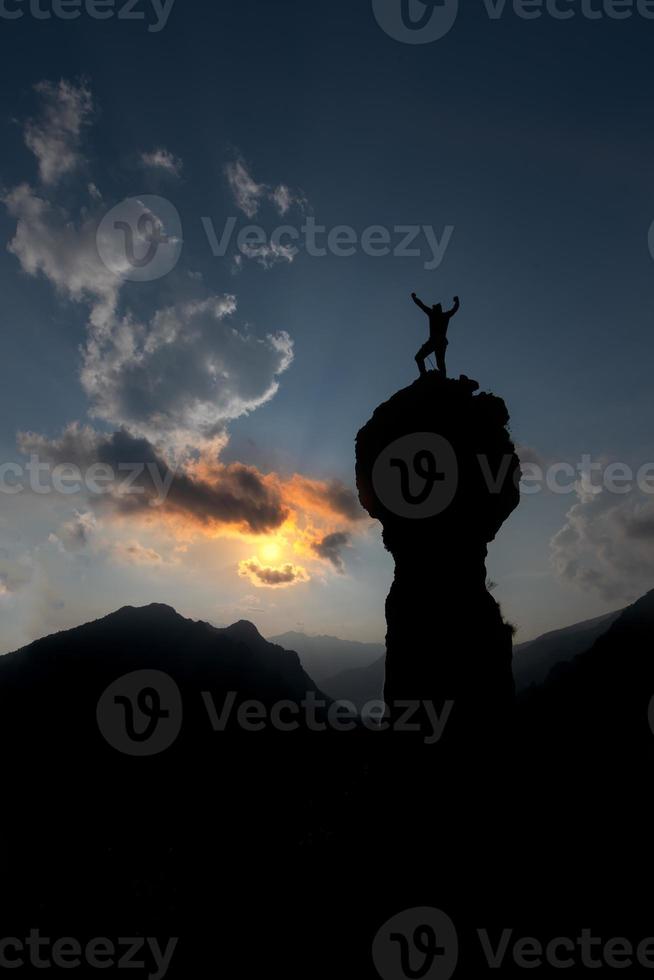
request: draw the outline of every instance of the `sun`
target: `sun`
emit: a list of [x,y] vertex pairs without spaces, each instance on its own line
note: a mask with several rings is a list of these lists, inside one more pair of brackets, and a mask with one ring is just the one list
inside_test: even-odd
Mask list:
[[279,559],[281,555],[281,546],[273,541],[262,546],[261,551],[261,558],[267,561],[275,561]]

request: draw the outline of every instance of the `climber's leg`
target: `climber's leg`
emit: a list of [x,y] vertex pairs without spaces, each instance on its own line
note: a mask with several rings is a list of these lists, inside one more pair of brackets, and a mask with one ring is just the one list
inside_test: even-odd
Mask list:
[[428,342],[421,347],[415,357],[416,362],[419,368],[420,374],[422,376],[427,374],[427,370],[425,366],[425,361],[427,357],[433,350],[433,346]]
[[447,376],[446,371],[446,361],[445,357],[446,353],[446,344],[439,345],[436,350],[436,358],[437,368],[444,378]]

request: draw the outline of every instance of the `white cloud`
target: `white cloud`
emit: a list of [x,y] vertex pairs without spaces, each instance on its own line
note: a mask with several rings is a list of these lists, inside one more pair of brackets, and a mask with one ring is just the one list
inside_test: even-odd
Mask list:
[[[155,311],[147,321],[117,311],[124,278],[119,273],[124,255],[117,255],[115,263],[99,258],[97,233],[99,216],[83,206],[77,221],[69,213],[23,184],[9,191],[2,200],[16,221],[16,231],[8,247],[28,275],[44,275],[64,297],[90,306],[88,339],[84,348],[80,379],[91,401],[90,415],[145,437],[164,451],[190,446],[202,449],[226,443],[225,423],[257,408],[273,397],[278,387],[278,378],[293,361],[293,344],[288,334],[282,330],[258,336],[231,320],[236,308],[235,296],[210,296],[201,301],[174,304]],[[260,256],[262,262],[280,261],[280,255]],[[119,240],[110,239],[109,246],[119,250]],[[90,185],[85,185],[86,191],[95,197]]]
[[596,493],[589,492],[580,485],[578,489],[578,502],[567,512],[565,524],[550,541],[553,566],[560,577],[586,590],[596,591],[607,601],[636,598],[652,587],[654,576],[654,498],[635,490],[626,495],[610,493],[606,490]]
[[33,569],[31,558],[27,555],[22,555],[18,557],[10,556],[5,549],[0,549],[0,594],[9,596],[26,587],[32,579]]
[[72,519],[63,523],[55,534],[50,535],[50,540],[61,545],[64,550],[70,552],[78,551],[85,547],[96,530],[97,524],[96,519],[92,513],[76,511]]
[[91,95],[84,82],[79,85],[62,80],[56,85],[45,80],[34,87],[42,101],[40,113],[36,119],[28,121],[25,128],[25,143],[37,158],[41,181],[47,185],[53,185],[63,176],[75,170],[81,161],[80,148],[82,129],[88,123],[93,107]]
[[251,175],[242,161],[237,161],[232,163],[228,163],[225,168],[225,173],[236,204],[251,220],[257,215],[262,200],[267,192],[265,185],[258,184]]
[[284,184],[280,184],[275,189],[263,183],[258,183],[251,174],[243,160],[228,163],[225,167],[225,174],[237,207],[244,212],[249,219],[253,219],[258,213],[262,203],[267,200],[273,204],[281,216],[285,216],[288,211],[294,206],[305,208],[306,200],[302,193],[292,191]]
[[298,253],[297,247],[289,245],[284,245],[274,242],[271,242],[254,246],[244,244],[241,247],[241,254],[247,258],[256,261],[266,269],[269,269],[281,262],[292,263]]
[[160,147],[151,152],[144,152],[141,156],[141,162],[145,168],[161,169],[176,177],[180,176],[183,167],[183,163],[181,159],[175,156],[167,149]]
[[522,464],[537,467],[544,469],[548,463],[545,459],[535,448],[521,444],[516,447],[516,453],[521,463]]
[[143,324],[128,316],[104,329],[92,332],[85,351],[81,377],[82,383],[91,401],[91,415],[128,429],[158,444],[165,440],[173,444],[201,445],[220,436],[226,422],[253,410],[273,397],[278,387],[277,377],[291,365],[294,344],[284,330],[260,338],[235,325],[230,318],[237,308],[234,296],[212,296],[204,301],[183,304],[157,311],[148,324]]
[[25,183],[6,193],[3,202],[17,222],[15,234],[7,249],[18,258],[24,271],[33,276],[44,274],[58,291],[74,301],[88,301],[93,305],[92,323],[102,324],[115,309],[121,280],[100,260],[96,246],[96,221],[84,213],[76,224],[65,211],[40,197]]
[[295,205],[303,209],[306,205],[306,199],[303,194],[292,192],[286,185],[281,184],[269,194],[270,199],[273,203],[282,217]]
[[118,563],[144,566],[154,566],[163,564],[163,557],[154,549],[143,545],[138,541],[133,540],[125,542],[117,542],[112,551],[112,556]]
[[156,443],[202,445],[217,438],[226,423],[264,404],[277,392],[279,376],[290,366],[293,358],[293,341],[283,329],[259,337],[232,321],[237,301],[232,295],[211,296],[201,301],[179,304],[156,311],[148,322],[142,323],[129,313],[122,317],[115,315],[122,281],[99,260],[95,240],[96,222],[88,218],[75,225],[64,212],[39,197],[25,184],[8,193],[4,202],[18,224],[9,248],[29,275],[44,274],[62,294],[77,302],[88,302],[91,307],[91,322],[82,360],[81,382],[91,401],[90,415],[126,428]]

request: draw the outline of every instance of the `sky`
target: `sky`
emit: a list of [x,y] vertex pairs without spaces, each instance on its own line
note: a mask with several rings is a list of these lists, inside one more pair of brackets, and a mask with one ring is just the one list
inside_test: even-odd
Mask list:
[[[292,0],[204,3],[199,0],[95,4],[89,0],[4,0],[0,4],[0,373],[0,653],[132,603],[167,602],[185,615],[222,625],[247,617],[267,636],[290,629],[379,641],[394,564],[381,545],[380,527],[360,512],[354,488],[354,437],[376,406],[415,378],[414,354],[426,338],[426,322],[409,298],[414,289],[425,302],[462,303],[451,329],[448,365],[506,400],[514,439],[531,477],[518,508],[489,547],[488,574],[519,640],[621,607],[650,588],[654,577],[654,534],[651,355],[654,294],[652,5],[596,0],[559,0],[558,5],[478,2],[426,6],[418,0],[335,0],[324,6]],[[402,1],[415,21],[411,30],[401,20]]]

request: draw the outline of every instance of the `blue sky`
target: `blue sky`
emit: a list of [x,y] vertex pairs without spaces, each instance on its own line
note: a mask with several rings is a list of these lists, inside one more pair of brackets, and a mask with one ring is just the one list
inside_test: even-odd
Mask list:
[[[425,338],[425,322],[408,298],[414,288],[426,302],[462,297],[448,352],[451,374],[466,373],[507,400],[516,442],[544,467],[556,461],[622,461],[636,470],[653,457],[651,368],[654,265],[647,243],[654,212],[651,176],[654,19],[584,18],[579,2],[571,20],[523,19],[508,6],[493,20],[482,3],[466,3],[448,35],[427,45],[403,44],[380,29],[370,3],[338,1],[319,7],[294,0],[206,3],[176,0],[165,28],[148,32],[147,21],[34,19],[0,20],[0,179],[5,205],[0,211],[2,311],[0,315],[0,444],[4,460],[23,460],[16,434],[31,431],[46,455],[72,421],[92,427],[96,441],[123,427],[164,454],[180,442],[222,467],[246,466],[296,511],[289,534],[243,535],[221,522],[195,526],[195,512],[184,512],[172,528],[97,506],[97,501],[25,494],[0,497],[0,581],[7,650],[40,634],[102,614],[126,602],[167,601],[186,614],[224,623],[244,615],[269,634],[296,627],[376,640],[384,634],[383,603],[393,570],[376,528],[324,504],[335,481],[353,487],[353,439],[378,403],[414,379],[413,355]],[[94,223],[124,198],[163,197],[179,212],[184,240],[178,264],[161,279],[101,286],[113,305],[108,330],[118,331],[126,316],[143,341],[159,310],[177,310],[181,351],[189,305],[233,295],[237,307],[218,322],[248,335],[231,366],[238,405],[215,415],[211,439],[191,389],[198,363],[166,364],[172,411],[161,431],[139,401],[155,363],[128,389],[128,362],[113,363],[113,382],[88,380],[117,350],[105,336],[90,366],[89,344],[100,285],[72,289],[86,246],[65,231]],[[520,639],[621,605],[652,586],[651,493],[585,495],[573,492],[529,495],[490,548],[489,574]],[[291,261],[213,255],[201,219],[210,218],[219,236],[228,217],[267,229],[314,220],[329,229],[383,227],[428,226],[440,242],[445,228],[454,229],[438,268],[425,269],[432,255],[421,236],[419,256],[297,256]],[[49,241],[27,213],[35,198],[47,205]],[[293,358],[283,369],[267,336],[288,336]],[[331,534],[343,535],[337,556],[326,558],[315,548]],[[61,112],[62,91],[72,92],[79,132]],[[214,357],[218,340],[199,318],[201,340]],[[261,568],[282,569],[283,587],[263,582]],[[288,209],[279,208],[279,187],[290,195]],[[26,184],[30,193],[17,204],[14,190]],[[299,483],[313,480],[312,504]],[[200,482],[217,476],[194,470]]]

